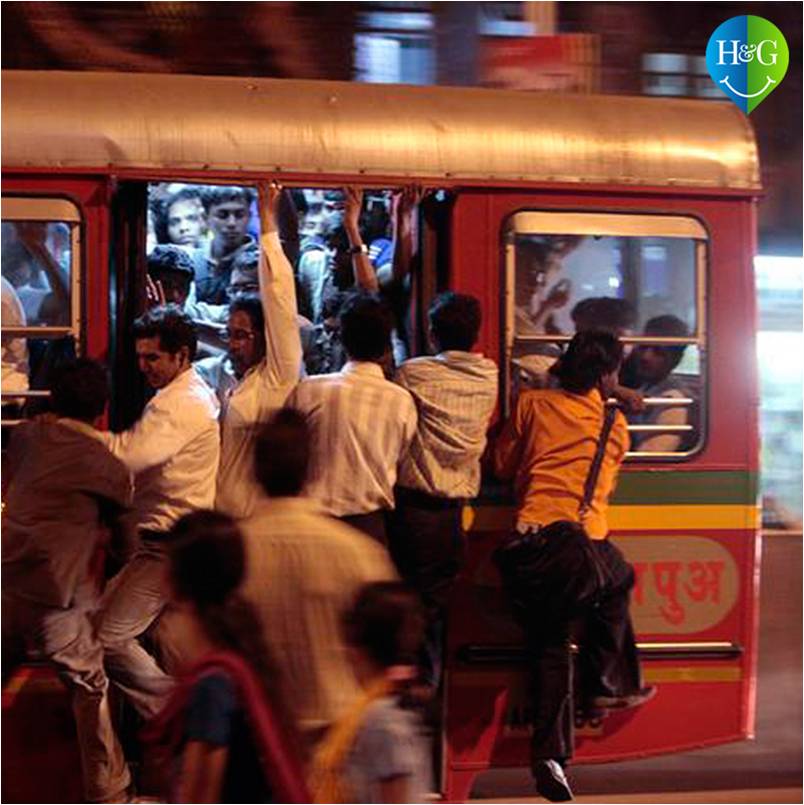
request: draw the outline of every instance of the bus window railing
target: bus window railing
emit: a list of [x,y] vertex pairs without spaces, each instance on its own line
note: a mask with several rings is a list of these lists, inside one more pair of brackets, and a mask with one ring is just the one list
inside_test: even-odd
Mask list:
[[[23,390],[17,391],[0,392],[0,401],[5,402],[15,402],[22,398],[35,399],[49,398],[52,393],[48,390]],[[16,417],[14,418],[0,418],[0,426],[5,427],[13,427],[27,421],[23,418]],[[15,407],[15,414],[17,410]]]

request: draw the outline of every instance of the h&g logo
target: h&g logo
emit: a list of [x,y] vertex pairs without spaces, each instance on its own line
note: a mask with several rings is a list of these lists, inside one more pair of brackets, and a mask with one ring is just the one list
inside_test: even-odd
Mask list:
[[780,30],[766,19],[750,15],[731,18],[719,26],[711,36],[707,47],[706,56],[707,67],[714,82],[734,103],[746,113],[753,111],[780,83],[786,73],[789,61],[789,53],[786,41]]

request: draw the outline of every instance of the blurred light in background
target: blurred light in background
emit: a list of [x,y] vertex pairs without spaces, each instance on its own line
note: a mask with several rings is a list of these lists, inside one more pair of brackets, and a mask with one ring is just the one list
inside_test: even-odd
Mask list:
[[802,444],[804,437],[802,425],[802,393],[804,377],[804,334],[802,330],[802,302],[804,286],[804,258],[794,257],[756,256],[755,268],[759,313],[759,329],[757,341],[760,381],[760,423],[762,439],[761,466],[761,487],[763,498],[763,518],[766,524],[800,528],[802,519]]

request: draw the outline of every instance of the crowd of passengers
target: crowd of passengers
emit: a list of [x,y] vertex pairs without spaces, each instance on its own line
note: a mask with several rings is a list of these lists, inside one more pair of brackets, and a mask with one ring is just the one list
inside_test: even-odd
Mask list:
[[[551,388],[523,391],[493,445],[486,438],[498,396],[497,366],[474,350],[481,325],[480,303],[472,296],[449,292],[436,296],[427,313],[432,354],[399,360],[407,346],[403,320],[394,313],[394,255],[408,261],[417,193],[408,190],[397,199],[389,246],[363,245],[360,191],[345,190],[344,228],[356,289],[344,295],[337,274],[343,248],[328,242],[319,250],[282,242],[283,217],[295,215],[289,194],[276,184],[260,184],[259,235],[248,234],[249,191],[217,188],[214,200],[183,195],[181,215],[165,200],[163,225],[174,245],[155,245],[149,258],[151,308],[135,321],[132,334],[140,371],[155,393],[131,428],[116,433],[100,430],[109,393],[104,368],[88,358],[66,363],[51,378],[51,411],[14,429],[3,472],[3,678],[28,654],[51,661],[72,692],[87,802],[130,801],[133,779],[109,710],[110,684],[147,722],[139,737],[162,785],[159,795],[175,802],[422,802],[431,784],[423,724],[437,722],[444,652],[445,610],[464,550],[462,507],[479,493],[483,455],[499,478],[512,481],[517,503],[516,535],[547,546],[552,524],[568,521],[582,525],[601,574],[594,607],[582,612],[549,605],[524,620],[534,688],[532,767],[538,792],[554,802],[572,798],[564,768],[571,757],[576,710],[602,718],[612,709],[641,705],[656,692],[642,684],[627,604],[634,572],[608,538],[607,504],[630,440],[624,415],[604,400],[619,395],[631,406],[636,398],[620,382],[624,348],[613,332],[583,328],[551,366]],[[586,621],[579,682],[570,681],[569,624],[580,616]],[[199,343],[217,336],[227,349],[198,360]],[[319,372],[305,369],[304,332],[308,327]],[[554,585],[575,567],[564,558],[550,569]],[[390,267],[372,264],[372,247],[392,253]],[[201,243],[196,229],[202,211],[214,236]],[[297,284],[305,291],[310,319],[300,319]]]

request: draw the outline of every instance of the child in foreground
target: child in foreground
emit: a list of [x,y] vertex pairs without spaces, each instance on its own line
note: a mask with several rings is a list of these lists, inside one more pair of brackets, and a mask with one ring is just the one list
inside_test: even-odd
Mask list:
[[413,675],[416,658],[423,631],[423,620],[417,595],[399,582],[378,582],[365,585],[345,617],[344,627],[356,673],[364,691],[353,706],[329,731],[315,755],[310,783],[314,802],[383,803],[422,802],[428,790],[429,759],[422,744],[418,719],[415,713],[400,706],[400,698],[406,681]]
[[244,574],[244,547],[241,532],[230,517],[211,511],[198,511],[181,518],[171,530],[169,574],[173,604],[186,617],[184,655],[187,666],[162,713],[145,729],[145,740],[160,746],[170,762],[170,802],[275,802],[298,803],[310,801],[296,753],[293,731],[283,711],[279,676],[262,637],[261,627],[249,604],[236,593]]

